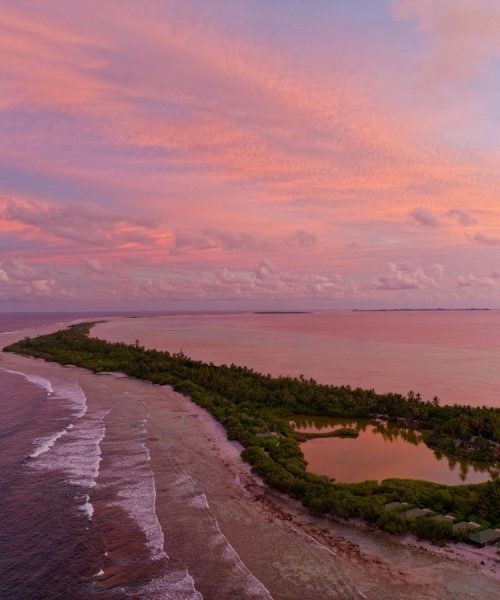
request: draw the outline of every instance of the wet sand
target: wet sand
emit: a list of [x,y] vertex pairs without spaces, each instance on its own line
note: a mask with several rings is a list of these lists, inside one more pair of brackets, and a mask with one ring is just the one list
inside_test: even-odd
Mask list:
[[[76,380],[86,393],[90,407],[115,407],[126,427],[131,416],[145,418],[150,463],[156,486],[155,508],[164,539],[164,551],[168,557],[154,564],[154,574],[145,552],[143,579],[156,581],[146,596],[142,590],[140,598],[183,597],[188,573],[196,590],[207,600],[233,598],[250,599],[271,597],[277,600],[341,598],[469,599],[498,597],[500,584],[493,572],[498,562],[493,552],[480,553],[456,547],[436,552],[428,545],[415,546],[379,533],[310,516],[296,503],[268,489],[252,476],[239,456],[240,448],[227,440],[221,426],[187,398],[167,388],[111,374],[95,375],[87,371],[2,353],[0,366],[52,378]],[[128,535],[146,550],[148,542],[127,515],[105,497],[106,460],[113,458],[112,449],[103,445],[103,468],[90,499],[94,506],[93,524],[100,529],[107,555],[102,565],[103,572],[97,579],[103,598],[122,597],[114,585],[125,577],[122,535]],[[180,583],[178,596],[164,595],[159,584],[163,578]],[[115,521],[122,519],[122,529],[109,526],[109,511],[113,511]],[[0,344],[12,343],[16,335],[0,337]]]

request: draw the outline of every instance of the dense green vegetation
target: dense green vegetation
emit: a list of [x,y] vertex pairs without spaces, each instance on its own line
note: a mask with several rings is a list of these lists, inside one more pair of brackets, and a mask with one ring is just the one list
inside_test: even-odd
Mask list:
[[[500,409],[438,405],[438,401],[424,402],[418,394],[377,394],[372,390],[319,384],[312,379],[270,376],[259,374],[248,368],[231,365],[217,366],[190,359],[182,353],[172,354],[119,343],[110,343],[87,336],[93,324],[83,324],[50,335],[24,339],[5,350],[99,371],[118,371],[162,385],[168,385],[188,395],[224,425],[230,439],[237,440],[245,447],[241,455],[270,486],[299,500],[314,513],[347,518],[360,518],[392,533],[415,532],[418,536],[439,542],[454,537],[451,526],[426,517],[412,520],[384,510],[384,504],[394,501],[408,502],[413,506],[426,507],[438,513],[453,513],[458,520],[474,520],[484,525],[499,525],[500,480],[478,485],[449,486],[422,481],[390,479],[381,482],[369,481],[356,484],[341,484],[308,472],[299,444],[288,423],[288,418],[296,414],[356,418],[368,418],[377,415],[427,431],[425,443],[453,454],[473,453],[475,458],[494,460],[500,439]],[[261,436],[267,432],[276,432],[274,436]]]
[[356,429],[343,427],[327,432],[318,432],[312,433],[308,432],[294,431],[294,434],[299,443],[308,439],[321,438],[336,437],[355,438],[359,436],[359,431]]
[[355,429],[351,428],[342,428],[336,430],[332,432],[335,437],[354,437],[354,438],[359,436],[359,432]]

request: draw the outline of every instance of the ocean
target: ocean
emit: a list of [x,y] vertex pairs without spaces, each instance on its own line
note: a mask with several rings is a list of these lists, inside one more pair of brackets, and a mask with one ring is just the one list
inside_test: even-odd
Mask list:
[[[83,422],[87,406],[84,394],[77,385],[58,385],[37,375],[0,368],[0,524],[0,598],[64,597],[84,598],[81,582],[92,576],[97,553],[97,540],[88,526],[89,506],[85,489],[91,485],[98,467],[98,444],[99,430],[88,432],[87,443],[83,443],[84,432],[77,433],[79,423]],[[41,327],[50,323],[67,321],[68,317],[63,315],[21,314],[7,315],[3,313],[0,317],[0,340],[9,334],[31,327]],[[88,459],[82,456],[84,444],[90,452]]]

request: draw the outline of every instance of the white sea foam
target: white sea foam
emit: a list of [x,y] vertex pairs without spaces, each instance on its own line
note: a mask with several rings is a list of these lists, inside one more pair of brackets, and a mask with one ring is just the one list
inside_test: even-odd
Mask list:
[[[157,546],[168,559],[168,557],[164,550],[164,535],[163,530],[160,524],[156,511],[156,484],[155,480],[154,475],[149,465],[151,458],[149,450],[144,441],[143,446],[145,450],[147,458],[148,463],[148,467],[151,475],[152,493],[152,507],[155,524],[155,529],[156,533],[154,537],[159,541]],[[144,424],[146,421],[144,419]]]
[[50,452],[38,452],[37,460],[32,462],[32,466],[40,469],[59,470],[66,472],[69,483],[87,488],[93,487],[99,472],[101,457],[100,443],[105,434],[104,418],[107,412],[88,414],[84,419],[78,420],[71,429],[65,429],[65,439],[63,444],[52,445]]
[[202,493],[196,496],[189,501],[189,506],[200,509],[208,509],[209,507],[208,501],[206,495]]
[[49,451],[56,441],[68,432],[71,426],[69,426],[61,430],[46,437],[35,439],[36,449],[30,454],[30,458],[36,458],[48,451]]
[[105,435],[106,430],[104,420],[109,412],[104,411],[90,414],[83,419],[78,420],[67,437],[63,446],[58,449],[57,455],[51,456],[52,466],[58,466],[67,472],[69,483],[87,488],[95,487],[99,471],[100,463],[102,458],[100,444]]
[[[242,560],[234,548],[221,530],[217,518],[210,512],[209,512],[215,532],[211,538],[211,542],[214,548],[218,548],[224,558],[238,573],[238,577],[242,579],[243,583],[248,591],[254,597],[265,599],[272,599],[271,594],[260,580],[255,577]],[[189,503],[190,507],[201,508],[211,511],[205,494],[200,492],[196,480],[187,473],[183,469],[174,482],[174,484],[181,494],[194,494]]]
[[[32,468],[48,470],[57,470],[65,472],[69,483],[89,490],[96,485],[101,459],[101,442],[105,435],[106,431],[104,420],[110,411],[100,411],[88,412],[87,400],[81,387],[75,382],[66,382],[55,385],[55,393],[58,398],[66,400],[73,411],[74,422],[70,424],[60,431],[38,441],[38,447],[30,456],[35,459],[31,464]],[[87,493],[84,502],[79,509],[91,520],[94,510]],[[55,442],[64,436],[64,444]]]
[[235,568],[244,577],[247,590],[257,597],[272,599],[272,597],[269,591],[260,580],[255,577],[242,560],[234,548],[221,530],[217,519],[213,517],[217,532],[213,538],[212,542],[214,546],[221,545],[223,546],[223,555],[227,561],[233,563]]
[[21,372],[0,367],[2,371],[21,376],[30,382],[43,388],[48,394],[52,394],[54,390],[53,389],[52,383],[48,380],[40,376],[33,374],[28,374]]
[[70,409],[74,411],[74,417],[78,419],[82,417],[86,414],[88,408],[87,403],[87,399],[83,390],[77,382],[72,381],[57,382],[53,390],[58,397],[66,400]]
[[[196,590],[194,580],[187,570],[183,571],[174,571],[156,578],[141,588],[141,596],[153,600],[203,600],[202,594]],[[136,592],[128,592],[124,590],[126,596],[135,596]]]
[[84,497],[86,498],[86,502],[82,505],[80,506],[80,510],[86,514],[89,519],[91,519],[93,515],[94,510],[93,505],[89,502],[90,498],[88,494]]
[[[73,411],[73,417],[79,419],[85,415],[87,411],[87,406],[86,397],[81,387],[75,382],[67,382],[55,384],[55,391],[53,385],[48,380],[44,380],[49,384],[53,394],[58,398],[62,399],[68,402],[70,407]],[[71,423],[59,431],[52,433],[47,436],[35,440],[36,447],[34,451],[30,454],[30,458],[37,458],[51,449],[58,440],[74,428],[74,423]],[[37,376],[29,375],[30,379]]]
[[[144,425],[144,420],[141,420],[136,437],[125,439],[119,443],[124,445],[123,449],[115,448],[113,463],[113,467],[119,478],[117,495],[119,500],[114,502],[125,510],[136,522],[145,534],[153,560],[160,560],[168,557],[164,550],[164,535],[156,513],[156,487],[153,473],[149,465],[150,459],[150,453],[145,443],[146,431]],[[129,475],[133,472],[133,478]]]
[[[2,368],[0,369],[6,372],[21,376],[32,383],[44,389],[50,395],[65,401],[70,409],[73,413],[72,417],[76,419],[81,419],[86,413],[88,408],[85,394],[77,382],[62,382],[54,383],[38,375]],[[58,440],[69,433],[74,427],[74,423],[71,423],[60,430],[35,440],[35,450],[30,454],[30,458],[37,459],[52,449]],[[91,451],[90,455],[96,454]]]

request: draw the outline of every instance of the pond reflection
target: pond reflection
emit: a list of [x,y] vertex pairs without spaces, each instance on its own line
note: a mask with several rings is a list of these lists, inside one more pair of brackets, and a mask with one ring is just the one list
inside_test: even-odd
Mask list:
[[422,432],[379,421],[358,420],[322,417],[293,417],[290,424],[296,431],[306,433],[327,433],[343,428],[356,429],[359,434],[357,438],[326,437],[307,440],[300,444],[310,471],[319,474],[328,476],[340,482],[351,483],[369,480],[381,480],[389,478],[401,478],[418,479],[451,485],[482,482],[500,476],[499,464],[479,463],[447,455],[439,450],[433,450],[424,444]]

